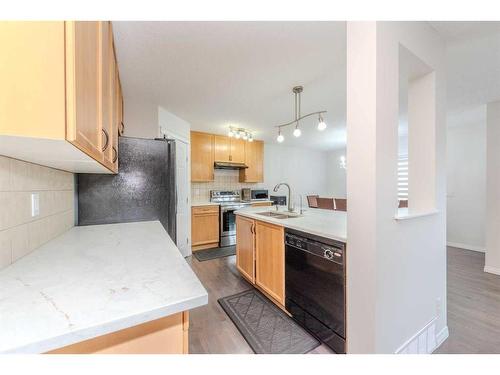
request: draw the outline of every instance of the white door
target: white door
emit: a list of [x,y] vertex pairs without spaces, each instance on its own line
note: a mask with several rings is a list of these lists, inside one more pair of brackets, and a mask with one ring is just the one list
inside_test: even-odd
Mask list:
[[190,205],[189,198],[190,194],[189,187],[189,163],[188,158],[189,152],[189,145],[180,140],[176,139],[175,143],[176,147],[176,172],[177,204],[176,219],[177,231],[176,229],[177,246],[184,257],[191,255],[190,234]]

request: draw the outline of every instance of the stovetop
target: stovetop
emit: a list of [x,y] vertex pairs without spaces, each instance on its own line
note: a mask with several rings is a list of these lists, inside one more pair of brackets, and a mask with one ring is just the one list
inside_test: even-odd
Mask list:
[[213,202],[219,203],[224,206],[229,205],[247,205],[251,202],[241,200],[240,192],[236,190],[232,191],[228,190],[211,190],[210,193],[210,201]]

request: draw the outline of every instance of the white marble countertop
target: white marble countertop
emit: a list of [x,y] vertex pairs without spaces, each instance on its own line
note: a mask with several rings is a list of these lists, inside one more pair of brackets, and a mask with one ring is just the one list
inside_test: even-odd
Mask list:
[[162,226],[158,221],[75,227],[6,268],[0,271],[0,353],[38,353],[45,352],[200,306],[208,303],[208,294]]
[[[305,232],[347,243],[347,238],[346,229],[347,219],[346,212],[329,210],[308,208],[304,209],[303,215],[299,217],[284,219],[279,219],[271,217],[259,215],[258,212],[271,211],[276,212],[275,207],[248,207],[235,212],[236,214],[258,220]],[[280,207],[280,212],[285,210],[285,207]]]

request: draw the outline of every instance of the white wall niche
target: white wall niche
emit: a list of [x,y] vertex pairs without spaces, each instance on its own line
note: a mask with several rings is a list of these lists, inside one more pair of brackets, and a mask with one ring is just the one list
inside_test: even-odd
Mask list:
[[398,197],[399,199],[407,188],[408,208],[397,210],[396,219],[414,218],[436,213],[436,140],[435,136],[436,130],[436,87],[434,70],[420,58],[403,45],[399,43],[399,113],[398,136],[398,168],[405,164],[406,170],[402,171],[398,170]]

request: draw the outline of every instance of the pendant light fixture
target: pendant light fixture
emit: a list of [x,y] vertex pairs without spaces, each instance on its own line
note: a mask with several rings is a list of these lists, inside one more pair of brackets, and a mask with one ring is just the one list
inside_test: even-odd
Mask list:
[[327,126],[323,119],[322,114],[326,113],[326,110],[313,112],[307,114],[302,116],[301,113],[301,94],[303,90],[303,86],[296,86],[291,90],[294,94],[295,104],[294,103],[295,113],[295,119],[287,123],[280,125],[276,126],[278,129],[278,133],[277,140],[280,144],[284,141],[284,137],[281,132],[281,128],[289,126],[295,124],[295,128],[292,134],[296,137],[300,137],[302,132],[299,126],[299,122],[303,119],[314,115],[318,115],[318,122],[317,129],[322,132]]
[[278,131],[277,142],[282,143],[284,141],[284,137],[281,133],[281,128],[279,128]]

